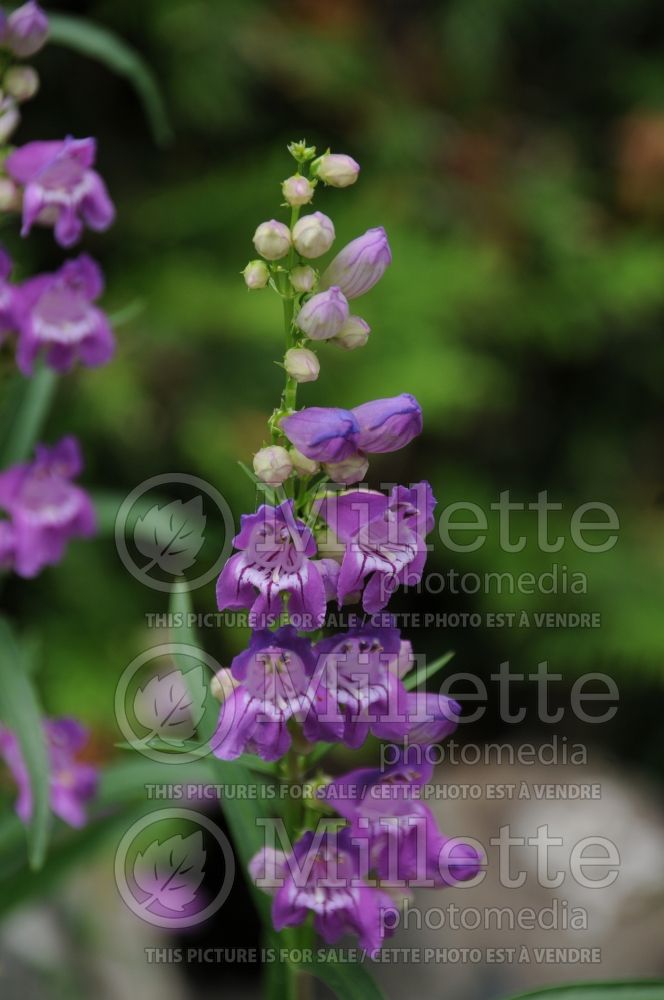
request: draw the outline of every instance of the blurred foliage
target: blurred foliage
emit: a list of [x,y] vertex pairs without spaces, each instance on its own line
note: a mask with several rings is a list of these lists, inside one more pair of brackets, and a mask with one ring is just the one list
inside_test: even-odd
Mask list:
[[[85,241],[107,270],[109,311],[140,303],[141,311],[119,330],[119,355],[107,369],[70,375],[60,388],[50,434],[76,430],[85,445],[88,483],[123,495],[148,476],[176,469],[214,482],[238,514],[253,505],[252,487],[235,465],[259,447],[280,386],[281,324],[275,297],[246,293],[238,273],[251,254],[255,224],[277,212],[280,180],[290,171],[285,142],[300,137],[353,154],[364,167],[359,184],[347,191],[322,191],[315,206],[333,216],[340,246],[368,226],[385,224],[394,248],[394,266],[359,308],[374,329],[367,349],[348,355],[322,344],[322,379],[301,392],[302,402],[345,405],[410,390],[422,401],[426,420],[424,436],[409,449],[373,463],[372,481],[430,479],[441,504],[467,499],[486,507],[508,488],[514,500],[535,501],[540,490],[564,505],[550,531],[568,536],[573,508],[592,499],[614,504],[621,518],[620,542],[608,555],[585,555],[569,544],[555,556],[537,551],[534,515],[525,514],[529,543],[520,554],[500,552],[494,522],[486,544],[472,553],[452,553],[436,542],[432,571],[542,573],[554,562],[588,574],[588,595],[401,595],[398,610],[584,610],[602,613],[601,629],[433,631],[412,638],[432,656],[456,647],[458,667],[490,673],[501,659],[517,658],[520,670],[546,658],[567,677],[590,667],[657,684],[663,646],[661,425],[664,291],[664,9],[657,0],[589,0],[582,7],[567,0],[412,0],[267,1],[263,0],[73,0],[58,9],[97,19],[144,53],[164,88],[177,138],[165,152],[153,147],[137,100],[127,85],[93,62],[52,47],[39,59],[43,94],[27,111],[19,138],[98,134],[101,166],[120,210],[113,233]],[[145,628],[144,612],[166,610],[165,596],[147,590],[125,573],[108,536],[73,547],[63,566],[31,583],[13,582],[8,596],[25,619],[39,618],[45,634],[44,699],[51,710],[79,713],[96,724],[100,742],[113,740],[110,709],[116,677],[137,652],[160,639]],[[48,233],[15,250],[23,268],[54,265],[57,257]],[[203,641],[225,664],[244,639],[241,632],[208,631]],[[198,610],[214,610],[212,586],[193,595]]]

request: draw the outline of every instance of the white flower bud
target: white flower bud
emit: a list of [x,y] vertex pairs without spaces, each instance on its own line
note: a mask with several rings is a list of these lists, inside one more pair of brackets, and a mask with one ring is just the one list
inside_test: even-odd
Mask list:
[[3,80],[3,87],[6,93],[20,102],[26,101],[35,96],[39,89],[40,80],[37,72],[32,66],[15,66],[8,69]]
[[293,244],[300,255],[308,259],[316,258],[327,252],[333,244],[335,236],[335,230],[332,221],[319,211],[298,220],[293,229]]
[[370,329],[369,325],[362,318],[355,316],[350,316],[344,324],[338,334],[333,338],[333,342],[345,350],[349,351],[364,346],[367,342],[369,337]]
[[288,479],[293,470],[291,459],[286,449],[279,446],[268,446],[258,451],[254,456],[253,463],[254,472],[261,481],[271,486],[279,486]]
[[316,273],[314,269],[307,265],[302,265],[292,269],[289,276],[292,287],[299,293],[308,293],[313,289],[316,282]]
[[304,477],[315,475],[320,469],[320,464],[308,458],[297,449],[293,447],[289,449],[289,453],[294,470],[297,475]]
[[360,166],[353,158],[345,154],[338,154],[326,153],[313,163],[313,172],[325,183],[336,188],[344,188],[355,183],[360,171]]
[[284,224],[276,220],[269,220],[259,225],[254,235],[253,242],[258,253],[263,257],[269,260],[277,260],[283,257],[289,252],[291,244],[291,237],[289,228]]
[[315,353],[308,349],[304,348],[290,348],[286,353],[284,359],[284,367],[289,376],[299,383],[309,382],[317,380],[320,372],[320,364],[318,358]]
[[252,290],[261,289],[265,288],[268,283],[270,275],[269,269],[263,260],[252,260],[247,264],[242,273],[247,287]]
[[327,463],[323,465],[324,470],[329,477],[333,482],[346,485],[350,485],[362,481],[367,473],[369,466],[369,459],[363,454],[359,452],[338,463]]
[[314,186],[309,179],[300,174],[295,174],[286,179],[282,184],[282,192],[285,199],[290,206],[302,206],[308,204],[312,199],[314,195]]
[[223,703],[232,693],[239,683],[233,676],[231,670],[227,668],[221,668],[213,677],[210,683],[210,689],[212,694],[218,701]]
[[0,101],[0,143],[6,143],[20,123],[21,116],[14,98],[6,97]]

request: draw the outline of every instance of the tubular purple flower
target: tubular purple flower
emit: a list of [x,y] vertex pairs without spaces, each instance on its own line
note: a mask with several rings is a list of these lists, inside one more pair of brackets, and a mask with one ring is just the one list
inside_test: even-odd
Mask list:
[[392,256],[386,233],[383,227],[371,228],[364,234],[354,240],[341,250],[328,266],[320,280],[320,288],[323,290],[337,285],[349,300],[367,293],[379,280],[392,260]]
[[360,946],[371,955],[378,951],[384,938],[392,932],[386,927],[386,917],[396,909],[388,894],[365,883],[369,873],[364,870],[360,853],[353,843],[349,830],[318,832],[307,831],[295,844],[291,854],[268,857],[262,850],[252,863],[253,872],[267,876],[267,885],[262,886],[273,896],[272,919],[276,931],[301,924],[313,912],[315,930],[328,945],[336,944],[347,932],[357,935]]
[[405,393],[395,397],[372,401],[353,408],[352,412],[358,421],[360,432],[358,447],[369,453],[383,453],[396,451],[405,446],[422,431],[422,409],[413,395]]
[[115,211],[102,178],[92,169],[96,154],[96,141],[91,138],[77,140],[69,137],[63,141],[32,142],[18,148],[6,160],[6,170],[13,179],[24,187],[22,236],[27,236],[35,223],[54,226],[55,238],[62,247],[69,247],[80,239],[84,224],[96,231],[106,230],[114,220]]
[[250,608],[250,623],[254,627],[263,627],[283,611],[281,594],[290,594],[288,609],[291,620],[298,620],[302,631],[310,631],[320,627],[324,619],[326,606],[324,584],[314,559],[316,546],[312,533],[293,513],[293,501],[289,500],[276,507],[262,505],[255,514],[242,516],[240,533],[232,540],[238,553],[230,558],[223,568],[217,583],[217,599],[219,610]]
[[0,474],[0,506],[9,516],[8,528],[3,530],[5,550],[11,543],[11,565],[17,574],[24,577],[34,577],[43,567],[59,562],[70,539],[89,537],[95,532],[96,520],[91,501],[87,493],[71,482],[82,470],[82,460],[78,444],[74,438],[66,437],[53,447],[38,445],[35,459],[31,462],[10,467]]
[[343,409],[320,407],[309,407],[281,419],[281,428],[290,442],[303,454],[308,458],[318,462],[340,462],[356,453],[359,434],[359,426],[355,417],[351,412]]
[[103,277],[99,267],[88,255],[81,255],[78,259],[66,262],[60,270],[52,274],[41,275],[27,281],[17,290],[15,309],[19,334],[16,358],[19,369],[25,375],[31,375],[35,359],[41,351],[45,352],[47,364],[58,372],[67,372],[77,360],[90,368],[107,363],[114,353],[115,340],[106,314],[93,304],[103,291]]
[[6,34],[6,43],[14,54],[20,58],[25,58],[33,55],[41,49],[47,40],[49,29],[48,18],[40,5],[33,0],[30,0],[14,11],[8,16]]
[[288,625],[272,632],[268,628],[254,631],[248,649],[235,657],[231,666],[232,675],[237,685],[226,696],[221,707],[217,728],[211,742],[213,753],[222,760],[233,760],[245,752],[252,752],[269,761],[279,760],[288,750],[292,742],[288,724],[291,719],[303,722],[313,708],[308,693],[309,678],[313,670],[314,660],[310,642],[297,636],[297,630]]
[[[75,757],[87,741],[87,730],[75,719],[60,718],[44,720],[43,725],[50,767],[49,782],[51,811],[72,827],[80,828],[86,824],[86,804],[95,794],[98,782],[98,771],[92,765],[76,761]],[[0,752],[10,770],[17,785],[19,793],[15,809],[22,822],[28,823],[32,815],[33,803],[29,775],[16,736],[11,730],[0,726]]]
[[311,339],[315,341],[327,340],[337,335],[348,318],[349,308],[347,300],[338,287],[333,287],[328,290],[315,295],[305,303],[295,318],[296,325]]

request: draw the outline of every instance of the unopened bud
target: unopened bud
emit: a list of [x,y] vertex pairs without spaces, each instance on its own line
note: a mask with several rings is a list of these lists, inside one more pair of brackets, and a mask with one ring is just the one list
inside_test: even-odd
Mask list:
[[20,198],[18,189],[14,182],[9,178],[5,177],[0,177],[0,211],[12,211],[20,209]]
[[293,228],[293,244],[300,255],[308,259],[316,258],[327,252],[333,244],[335,236],[335,230],[332,221],[322,213],[317,212],[300,218]]
[[42,48],[48,36],[48,20],[45,13],[35,0],[29,0],[25,4],[13,11],[9,16],[7,23],[6,43],[14,54],[20,58],[32,56]]
[[304,348],[290,348],[286,353],[284,359],[284,367],[289,376],[299,383],[309,382],[317,380],[320,373],[320,363],[315,353],[308,349]]
[[239,682],[234,678],[230,669],[226,668],[221,668],[213,677],[210,683],[210,689],[212,694],[218,701],[223,703],[233,692]]
[[39,89],[40,80],[37,72],[32,66],[15,66],[8,69],[3,80],[3,87],[7,94],[14,98],[19,102],[25,102],[35,96]]
[[291,244],[291,237],[289,228],[284,224],[275,220],[269,220],[259,225],[254,235],[253,242],[257,251],[263,257],[269,260],[277,260],[283,257],[289,252]]
[[350,485],[362,481],[367,473],[369,466],[369,460],[363,453],[357,453],[337,463],[328,463],[323,466],[325,472],[333,482],[346,485]]
[[252,260],[247,264],[242,273],[247,287],[252,290],[263,289],[268,283],[270,275],[269,269],[263,260]]
[[314,158],[316,153],[316,146],[307,146],[305,139],[298,141],[294,141],[288,144],[288,151],[298,163],[304,163]]
[[306,293],[312,290],[316,281],[316,273],[314,269],[307,265],[302,265],[294,268],[291,272],[289,276],[292,287],[299,293]]
[[271,486],[279,486],[288,479],[294,469],[287,450],[280,446],[268,446],[258,451],[255,455],[253,461],[254,472],[261,481]]
[[355,183],[360,171],[360,166],[353,158],[345,154],[338,154],[326,153],[313,163],[313,173],[326,184],[339,188],[344,188]]
[[364,346],[367,342],[369,337],[370,329],[369,325],[362,318],[355,316],[350,316],[344,324],[338,334],[333,338],[333,342],[345,350],[350,351]]
[[332,287],[328,291],[315,295],[306,302],[296,317],[295,323],[310,339],[318,341],[333,338],[339,331],[348,318],[348,302],[338,288]]
[[282,184],[282,192],[285,199],[290,206],[302,206],[308,204],[312,199],[314,195],[314,186],[309,179],[300,174],[295,174],[285,180]]
[[289,454],[295,473],[301,477],[305,477],[314,475],[320,471],[320,464],[317,462],[308,458],[297,449],[293,447],[289,449]]

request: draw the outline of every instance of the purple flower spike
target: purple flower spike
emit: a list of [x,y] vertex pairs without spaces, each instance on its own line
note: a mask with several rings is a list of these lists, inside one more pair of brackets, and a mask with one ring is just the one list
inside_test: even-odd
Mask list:
[[385,608],[391,595],[401,584],[411,586],[420,582],[427,555],[425,536],[433,526],[433,511],[435,500],[429,484],[425,480],[412,488],[396,487],[389,497],[372,491],[353,490],[324,499],[319,506],[322,517],[345,548],[338,584],[338,599],[340,606],[350,596],[363,589],[363,609],[371,615]]
[[321,627],[325,614],[326,605],[324,584],[316,562],[312,561],[317,549],[311,531],[293,515],[293,501],[289,500],[276,507],[262,505],[255,514],[242,516],[240,533],[233,540],[235,548],[241,550],[224,565],[217,583],[217,598],[219,610],[249,608],[251,626],[261,628],[277,618],[283,609],[281,594],[289,594],[288,612],[291,619],[301,630],[308,631]]
[[392,256],[386,233],[383,227],[376,227],[369,230],[342,249],[332,261],[321,277],[319,287],[323,290],[337,285],[348,299],[354,299],[366,293],[379,281],[392,260]]
[[395,397],[372,401],[356,407],[352,411],[358,421],[360,429],[358,448],[369,453],[383,453],[396,451],[405,446],[422,431],[422,409],[413,395],[405,393]]
[[[63,718],[59,719],[44,720],[43,725],[50,767],[50,807],[55,814],[72,827],[80,828],[86,824],[85,804],[95,795],[98,781],[98,771],[91,765],[78,762],[74,758],[87,742],[87,731],[77,720]],[[15,808],[20,819],[26,824],[31,819],[33,804],[29,777],[15,733],[0,727],[0,752],[10,770],[17,785],[19,793]]]
[[114,351],[115,341],[106,315],[93,304],[103,290],[103,276],[98,266],[88,255],[81,255],[77,260],[69,261],[56,273],[38,276],[24,283],[18,291],[18,315],[19,337],[16,356],[18,366],[23,375],[31,375],[36,357],[44,348],[48,365],[61,373],[68,371],[77,359],[87,366],[99,366],[109,361]]
[[14,54],[20,58],[30,57],[40,50],[46,42],[49,30],[48,18],[40,5],[33,0],[29,0],[10,14],[7,21],[5,42]]
[[263,851],[252,863],[254,873],[263,869],[268,878],[267,890],[273,894],[272,918],[276,931],[301,924],[313,912],[315,930],[328,945],[336,944],[345,933],[352,933],[358,936],[360,946],[370,954],[375,953],[390,932],[385,925],[385,917],[394,912],[394,905],[387,893],[366,884],[358,849],[353,845],[349,831],[328,832],[308,831],[296,842],[291,855],[270,860]]
[[315,461],[336,463],[348,458],[356,453],[360,429],[356,417],[349,411],[340,408],[310,407],[299,411],[281,420],[281,426],[289,441],[306,457]]
[[96,231],[106,230],[114,220],[115,211],[102,178],[92,169],[96,154],[96,141],[91,138],[76,140],[70,137],[62,141],[35,141],[16,149],[6,160],[6,169],[13,180],[24,187],[22,236],[27,236],[34,224],[53,225],[57,242],[64,247],[72,246],[80,239],[84,224]]
[[289,720],[294,718],[303,721],[312,709],[308,693],[309,678],[313,671],[314,659],[310,644],[306,639],[299,638],[295,629],[289,625],[274,632],[264,629],[254,632],[248,649],[234,659],[231,667],[234,678],[240,682],[222,704],[217,729],[211,745],[214,755],[225,760],[233,760],[245,752],[256,753],[267,761],[279,760],[291,746],[291,736],[287,727]]
[[78,444],[74,438],[66,437],[53,447],[37,446],[36,457],[32,462],[11,467],[0,474],[0,505],[9,515],[8,527],[3,530],[5,550],[11,542],[11,562],[15,572],[24,577],[33,577],[46,566],[60,562],[70,538],[91,536],[95,532],[96,521],[92,503],[87,493],[71,481],[82,470],[82,460]]
[[347,300],[338,287],[332,287],[327,291],[321,292],[308,300],[297,315],[295,320],[296,324],[311,340],[318,341],[327,340],[336,336],[344,325],[349,315],[349,308]]

